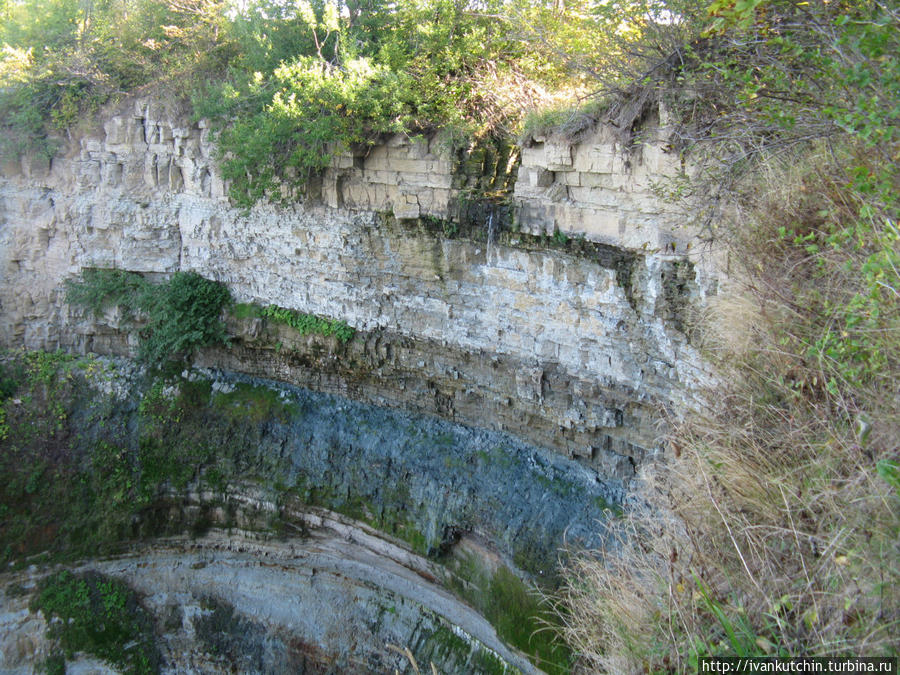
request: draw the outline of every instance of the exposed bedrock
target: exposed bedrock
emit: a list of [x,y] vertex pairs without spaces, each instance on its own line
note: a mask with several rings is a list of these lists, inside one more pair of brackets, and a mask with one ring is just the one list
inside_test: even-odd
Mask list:
[[[501,598],[518,579],[552,585],[559,556],[566,547],[605,545],[604,522],[616,511],[623,496],[622,481],[602,481],[583,464],[502,434],[249,377],[195,369],[162,381],[147,377],[127,362],[86,360],[65,376],[69,394],[53,402],[61,421],[53,441],[67,451],[53,455],[41,472],[62,475],[97,464],[99,450],[127,467],[140,464],[143,472],[126,486],[136,494],[109,507],[123,514],[101,533],[82,530],[96,515],[73,510],[41,524],[54,533],[44,545],[84,548],[78,537],[94,537],[107,556],[69,568],[99,571],[128,581],[153,615],[165,672],[226,672],[237,664],[240,672],[386,672],[409,665],[386,645],[408,648],[420,664],[436,663],[441,672],[505,672],[503,663],[527,673],[535,668],[480,616],[502,583]],[[22,601],[51,570],[35,566],[28,575],[0,574],[1,670],[24,673],[52,651],[40,613]],[[504,609],[506,622],[534,621],[513,603]],[[73,480],[71,501],[76,506],[86,479]],[[29,551],[35,543],[32,537],[20,543]]]
[[[73,138],[52,162],[28,158],[5,165],[0,176],[0,345],[133,357],[138,342],[114,308],[96,318],[65,303],[65,283],[90,267],[138,271],[153,280],[188,269],[228,285],[235,299],[343,320],[357,330],[351,341],[306,334],[265,319],[228,317],[230,344],[194,353],[193,366],[214,379],[190,427],[183,418],[158,432],[188,456],[198,448],[225,462],[213,473],[203,466],[120,532],[125,540],[146,541],[212,525],[220,542],[129,552],[134,558],[86,564],[132,583],[159,618],[175,606],[164,640],[174,670],[215,671],[214,648],[247,660],[246,672],[296,671],[300,662],[311,672],[374,672],[403,667],[404,657],[383,648],[386,641],[411,648],[425,665],[433,660],[446,672],[491,672],[482,647],[506,664],[529,665],[499,643],[442,600],[455,569],[473,556],[481,564],[552,584],[560,547],[605,545],[603,520],[628,500],[630,481],[641,464],[661,451],[666,419],[682,414],[707,376],[702,359],[689,338],[691,322],[718,287],[718,263],[679,213],[658,199],[655,185],[682,168],[665,149],[663,126],[647,130],[643,141],[624,148],[610,129],[600,128],[576,142],[535,138],[519,150],[518,179],[503,208],[478,200],[477,162],[449,155],[438,139],[392,138],[359,154],[337,156],[309,195],[286,206],[261,204],[245,211],[230,206],[208,128],[154,100],[140,98],[108,110],[97,129]],[[129,380],[117,402],[74,414],[83,453],[101,439],[140,452],[140,383]],[[365,532],[382,569],[399,564],[398,576],[348,575],[340,554],[310,563],[339,549],[334,532]],[[43,624],[7,593],[0,619],[13,636],[42,634]],[[257,418],[247,399],[220,399],[235,387],[261,387],[277,396],[284,410]],[[39,637],[3,645],[33,665],[42,658]],[[338,610],[300,632],[286,629],[324,603]],[[293,583],[310,602],[273,619]],[[343,514],[326,527],[308,520],[316,508]],[[422,581],[423,597],[399,590],[410,572]],[[208,645],[197,632],[211,621],[224,627]],[[243,552],[231,546],[249,532],[265,533]],[[270,539],[278,528],[283,536],[304,535],[286,549]],[[177,655],[179,639],[202,645]],[[441,657],[435,639],[459,648]],[[462,213],[477,213],[476,222],[462,223]],[[286,560],[306,554],[307,566]],[[356,542],[344,551],[352,564]]]
[[[337,159],[324,178],[323,197],[284,207],[262,205],[247,211],[229,207],[207,130],[143,99],[110,112],[102,129],[70,142],[68,152],[44,164],[30,158],[6,167],[0,185],[0,254],[6,277],[0,292],[0,336],[5,344],[122,353],[129,347],[103,326],[84,321],[64,303],[63,282],[87,268],[119,268],[157,275],[188,269],[228,284],[238,300],[271,304],[344,320],[361,334],[343,353],[296,345],[292,353],[279,356],[244,334],[230,353],[203,354],[202,362],[377,402],[427,411],[473,425],[503,430],[593,464],[601,472],[623,477],[659,446],[660,419],[683,408],[687,392],[703,378],[701,361],[682,330],[690,316],[717,287],[711,256],[695,256],[702,248],[667,205],[656,199],[650,186],[673,168],[656,143],[637,151],[621,149],[604,130],[572,146],[543,142],[526,147],[513,203],[524,232],[468,232],[468,238],[450,238],[416,220],[397,220],[384,213],[410,217],[401,204],[428,204],[418,215],[450,219],[462,192],[467,164],[442,155],[438,142],[395,139],[351,160]],[[567,236],[537,238],[530,233],[558,230]]]
[[[503,433],[473,428],[425,415],[417,415],[239,375],[204,370],[187,372],[187,378],[164,389],[187,397],[171,426],[162,425],[159,440],[169,452],[193,454],[206,447],[214,458],[215,475],[226,485],[259,484],[263,500],[317,505],[344,513],[405,541],[421,553],[437,556],[450,550],[463,535],[487,541],[506,560],[535,578],[552,578],[560,550],[564,545],[598,547],[604,543],[603,522],[624,498],[623,481],[602,479],[581,464]],[[127,397],[113,403],[97,399],[84,401],[71,415],[83,453],[99,441],[137,450],[146,431],[138,400],[148,395],[146,386],[129,380]],[[139,534],[158,535],[158,518],[151,513],[135,525]],[[182,516],[172,513],[162,521],[182,522]],[[246,487],[237,487],[236,493],[247,494]]]

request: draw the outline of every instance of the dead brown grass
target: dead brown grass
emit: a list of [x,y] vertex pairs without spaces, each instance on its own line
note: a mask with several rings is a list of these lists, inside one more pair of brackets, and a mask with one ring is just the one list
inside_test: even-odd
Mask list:
[[[885,245],[888,262],[900,255],[887,209],[876,203],[866,227],[856,227],[860,205],[848,196],[841,173],[818,153],[803,161],[769,166],[748,192],[760,197],[746,200],[727,240],[737,262],[733,296],[714,307],[701,331],[720,383],[707,399],[716,402],[673,424],[666,460],[645,469],[637,499],[619,523],[616,549],[576,556],[568,568],[563,603],[567,620],[566,639],[580,655],[584,672],[681,672],[695,668],[696,658],[706,655],[896,655],[900,646],[900,490],[890,471],[900,446],[900,276],[886,263],[874,316],[856,325],[834,309],[871,290],[872,282],[861,271]],[[836,331],[848,345],[860,340],[863,351],[817,351],[816,345]],[[838,247],[822,245],[836,229],[853,227],[854,243]]]

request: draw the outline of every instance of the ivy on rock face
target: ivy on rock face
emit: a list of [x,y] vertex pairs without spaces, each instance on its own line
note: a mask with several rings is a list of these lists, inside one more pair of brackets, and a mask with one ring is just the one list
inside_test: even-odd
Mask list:
[[335,336],[340,342],[345,343],[351,339],[356,331],[344,321],[324,318],[313,315],[279,307],[275,305],[271,305],[261,310],[261,315],[269,319],[292,327],[303,335],[312,334],[317,334],[325,336]]

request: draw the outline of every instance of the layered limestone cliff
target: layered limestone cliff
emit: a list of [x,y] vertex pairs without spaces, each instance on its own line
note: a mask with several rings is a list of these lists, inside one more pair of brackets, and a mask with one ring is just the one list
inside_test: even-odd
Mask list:
[[318,338],[302,338],[256,321],[238,322],[231,348],[203,351],[197,363],[280,380],[381,405],[406,407],[475,426],[498,429],[587,462],[602,475],[627,479],[641,460],[658,449],[659,424],[667,412],[678,412],[701,375],[700,361],[684,332],[685,319],[716,286],[713,268],[679,214],[655,196],[653,184],[680,168],[654,133],[643,147],[623,148],[609,129],[601,129],[575,145],[540,138],[523,148],[512,203],[514,228],[498,229],[490,214],[454,238],[461,203],[472,197],[472,164],[448,151],[438,139],[393,138],[362,153],[338,155],[310,195],[287,206],[263,204],[246,211],[230,206],[208,129],[154,100],[141,98],[109,111],[100,128],[72,140],[52,162],[28,158],[5,165],[0,183],[0,257],[5,277],[0,293],[0,339],[4,344],[123,354],[134,348],[111,315],[98,322],[65,305],[63,283],[87,268],[116,268],[161,275],[188,269],[227,284],[236,298],[342,319],[359,331],[347,346]]

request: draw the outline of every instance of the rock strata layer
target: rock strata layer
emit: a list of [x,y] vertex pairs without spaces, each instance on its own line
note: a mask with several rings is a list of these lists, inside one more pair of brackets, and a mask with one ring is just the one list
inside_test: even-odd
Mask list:
[[238,300],[270,304],[344,320],[362,334],[343,354],[294,342],[294,354],[281,357],[243,334],[235,351],[204,355],[204,362],[375,401],[419,409],[483,427],[502,429],[593,464],[601,472],[626,478],[646,454],[658,451],[659,419],[684,405],[683,394],[701,379],[699,358],[682,331],[686,316],[716,287],[709,260],[681,258],[693,240],[667,206],[654,198],[650,183],[674,170],[659,141],[625,153],[604,129],[575,145],[547,140],[524,147],[513,201],[521,226],[532,233],[560,231],[600,243],[611,255],[586,255],[575,247],[536,246],[534,236],[474,232],[474,239],[452,239],[403,218],[451,218],[461,165],[435,141],[395,138],[359,157],[337,157],[323,179],[322,197],[283,207],[261,205],[247,211],[229,206],[208,128],[143,98],[109,112],[100,128],[72,141],[65,153],[46,163],[30,157],[7,165],[0,180],[0,262],[5,270],[1,296],[0,339],[5,345],[124,353],[133,348],[112,326],[87,320],[64,303],[63,283],[87,268],[117,268],[160,275],[188,269],[228,284]]

